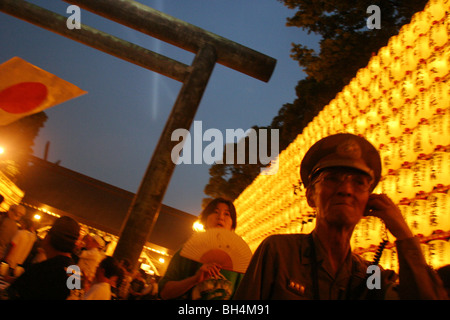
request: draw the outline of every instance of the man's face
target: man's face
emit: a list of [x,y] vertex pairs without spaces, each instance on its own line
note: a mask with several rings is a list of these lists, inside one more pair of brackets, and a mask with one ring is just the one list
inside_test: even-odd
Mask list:
[[312,186],[308,188],[307,196],[309,205],[317,209],[317,216],[318,222],[325,222],[332,225],[341,226],[354,227],[364,215],[369,197],[371,178],[360,171],[344,168],[330,168],[322,171],[313,181]]

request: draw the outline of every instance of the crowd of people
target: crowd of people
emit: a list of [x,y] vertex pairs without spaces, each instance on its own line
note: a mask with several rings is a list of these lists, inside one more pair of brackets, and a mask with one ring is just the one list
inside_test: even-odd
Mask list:
[[[381,177],[381,160],[378,152],[366,139],[350,134],[336,134],[322,139],[313,145],[304,156],[300,166],[300,178],[305,187],[308,205],[316,210],[316,227],[310,234],[284,234],[268,236],[255,251],[245,274],[224,270],[216,263],[202,263],[180,256],[181,249],[174,254],[163,277],[159,280],[150,277],[142,270],[132,270],[130,261],[125,260],[119,261],[103,254],[104,240],[94,235],[86,235],[83,239],[84,247],[77,247],[80,231],[79,223],[68,217],[60,217],[54,224],[40,244],[46,255],[45,260],[34,261],[8,288],[9,299],[90,299],[101,300],[124,299],[134,300],[155,299],[234,299],[238,300],[343,299],[448,299],[449,277],[448,265],[436,271],[427,264],[421,251],[419,239],[412,233],[399,209],[387,195],[372,193]],[[380,279],[377,288],[368,288],[368,269],[373,264],[351,251],[350,241],[354,228],[365,215],[380,218],[394,237],[399,261],[399,273],[378,266]],[[26,254],[19,254],[19,250],[31,250],[29,242],[33,241],[33,226],[24,222],[20,235],[16,224],[24,216],[24,207],[12,206],[0,223],[0,254],[13,269],[24,263]],[[218,197],[210,202],[199,216],[206,230],[220,227],[234,232],[237,222],[237,212],[232,202]],[[68,289],[68,277],[73,277],[76,285],[76,274],[67,274],[67,268],[75,265],[80,268],[81,284],[77,290]]]
[[80,224],[70,217],[64,216],[57,219],[42,240],[37,237],[33,221],[25,217],[26,209],[20,205],[12,205],[8,211],[2,214],[0,220],[1,262],[8,267],[3,276],[10,284],[1,295],[2,299],[15,300],[118,300],[157,299],[157,281],[141,269],[134,272],[130,267],[131,263],[125,259],[118,261],[104,252],[105,242],[99,235],[87,234],[80,240]]

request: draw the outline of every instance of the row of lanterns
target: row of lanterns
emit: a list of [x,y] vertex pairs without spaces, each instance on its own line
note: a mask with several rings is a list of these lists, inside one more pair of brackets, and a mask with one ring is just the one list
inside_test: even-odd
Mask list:
[[[434,267],[450,263],[450,245],[449,241],[450,227],[450,132],[450,0],[430,0],[424,10],[415,14],[410,23],[402,27],[398,35],[392,37],[386,46],[371,58],[366,68],[360,69],[352,80],[309,124],[290,146],[281,152],[278,158],[278,172],[274,175],[259,175],[249,187],[234,201],[238,212],[238,226],[236,232],[243,237],[254,251],[263,239],[272,234],[283,233],[308,233],[315,227],[315,212],[307,204],[304,190],[299,179],[299,166],[302,158],[311,145],[323,137],[340,132],[348,132],[361,135],[373,143],[380,153],[383,164],[382,178],[374,193],[387,193],[398,205],[413,232],[421,238],[425,256]],[[366,218],[359,223],[352,238],[352,247],[367,257],[372,256],[383,235],[381,221],[376,218]],[[392,237],[383,254],[381,264],[386,267],[396,269],[396,254]]]

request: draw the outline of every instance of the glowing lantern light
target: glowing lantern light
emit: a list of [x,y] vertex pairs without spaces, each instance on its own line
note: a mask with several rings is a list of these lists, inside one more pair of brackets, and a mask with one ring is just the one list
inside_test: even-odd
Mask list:
[[419,186],[410,185],[413,180],[413,173],[411,169],[411,163],[405,162],[400,169],[397,170],[396,191],[398,193],[397,197],[402,198],[413,198],[416,193],[420,191]]
[[408,75],[404,80],[401,85],[401,93],[402,97],[406,100],[412,100],[415,96],[417,93],[417,89],[415,85],[415,82],[411,74],[408,74]]
[[436,146],[439,145],[450,145],[450,109],[437,109],[435,114],[431,117],[430,124],[430,131],[431,136],[430,138]]
[[438,22],[440,23],[435,23],[431,29],[431,39],[434,45],[438,47],[440,47],[444,45],[448,40],[447,26],[443,23]]
[[405,50],[401,56],[399,57],[398,62],[401,65],[394,65],[392,66],[398,69],[404,71],[404,73],[409,72],[416,69],[416,67],[420,60],[418,55],[415,49],[411,48]]
[[431,108],[431,99],[429,91],[422,89],[423,90],[419,90],[419,92],[416,97],[412,103],[412,107],[414,110],[416,118],[426,118],[430,116],[431,113],[432,115]]
[[431,165],[431,173],[432,171],[431,179],[434,185],[442,184],[447,185],[450,180],[450,166],[448,165],[450,162],[450,152],[447,151],[445,147],[437,146],[431,157],[430,161]]
[[[415,41],[416,37],[415,32],[414,34],[413,26],[410,24],[406,24],[401,27],[400,31],[398,36],[399,36],[402,46],[405,50],[409,50],[413,45]],[[389,47],[389,42],[388,45]]]
[[383,68],[380,72],[378,76],[378,79],[381,92],[383,94],[385,93],[392,88],[393,84],[390,77],[390,72],[388,68]]
[[395,171],[391,169],[387,175],[383,177],[380,181],[380,188],[382,191],[382,193],[387,193],[385,194],[393,195],[393,201],[397,202],[401,199],[400,198],[396,192],[396,185],[397,175]]
[[431,79],[429,69],[429,64],[425,63],[419,63],[417,68],[412,74],[412,80],[414,84],[415,88],[415,93],[414,95],[418,94],[420,90],[424,90],[429,88],[432,82]]
[[413,166],[414,177],[413,184],[420,185],[421,189],[427,192],[433,190],[433,184],[431,180],[431,162],[430,160],[431,156],[424,154],[420,154],[417,160]]
[[197,232],[201,232],[205,231],[204,227],[202,223],[198,221],[194,222],[193,226],[193,230]]
[[390,38],[387,45],[391,59],[390,63],[394,62],[393,61],[393,59],[397,59],[398,58],[402,55],[403,47],[402,39],[400,36],[396,35]]
[[432,22],[437,21],[438,21],[444,18],[446,11],[446,9],[442,0],[429,0],[424,9],[424,12],[429,15],[429,17]]
[[380,61],[380,57],[377,55],[373,55],[369,61],[367,68],[369,69],[371,76],[372,79],[373,77],[373,76],[378,74],[381,68]]
[[370,84],[368,89],[369,95],[372,99],[377,99],[381,96],[382,92],[382,89],[379,81],[372,81]]
[[436,269],[442,266],[449,264],[450,260],[450,244],[448,240],[440,239],[435,239],[437,240],[432,240],[427,243],[429,254],[429,262],[432,267]]
[[430,211],[429,222],[431,228],[438,231],[443,231],[450,230],[450,216],[448,213],[448,208],[450,204],[450,196],[443,187],[442,189],[435,192],[430,193],[428,197],[428,201],[432,210]]
[[380,65],[381,69],[387,68],[391,64],[393,57],[390,50],[388,46],[383,46],[378,52],[379,59],[380,61]]
[[450,58],[450,52],[447,50],[444,54],[438,55],[434,55],[430,60],[429,66],[428,69],[428,73],[430,74],[430,78],[434,80],[439,80],[447,75],[449,70]]
[[435,82],[430,88],[430,96],[431,100],[430,102],[433,109],[431,109],[433,112],[438,109],[446,109],[449,107],[450,99],[450,92],[449,94],[450,87],[448,84],[441,82]]
[[371,80],[371,78],[370,71],[366,68],[361,68],[363,69],[359,69],[356,76],[359,83],[361,89],[367,88]]
[[423,11],[419,11],[412,16],[410,24],[412,25],[412,28],[415,34],[420,36],[421,35],[427,33],[430,27],[430,23],[428,20],[428,16],[427,12]]
[[427,222],[428,218],[428,213],[431,208],[428,208],[429,204],[427,200],[427,195],[421,191],[415,198],[412,203],[413,207],[412,214],[417,217],[417,222],[418,224],[416,230],[417,230],[415,234],[419,234],[423,236],[427,236],[431,234],[432,231]]
[[393,108],[399,109],[403,104],[404,100],[401,94],[401,88],[397,87],[396,87],[389,91],[389,103],[392,109]]
[[414,52],[415,57],[418,61],[425,60],[429,58],[432,52],[432,49],[429,44],[429,36],[430,35],[426,34],[425,35],[421,35],[416,41],[416,43],[413,50]]
[[407,162],[409,163],[415,161],[415,160],[417,156],[415,152],[414,151],[414,138],[413,131],[410,130],[409,131],[407,127],[406,129],[402,135],[398,137],[398,142],[399,143],[395,144],[398,149],[398,153],[395,153],[399,160],[403,163]]
[[393,79],[394,83],[400,81],[404,76],[406,72],[406,65],[401,61],[403,60],[399,58],[395,58],[390,69],[389,68],[390,73],[390,77]]
[[418,155],[422,153],[427,154],[432,153],[435,147],[434,143],[431,138],[431,129],[430,122],[426,119],[423,118],[418,125],[414,131],[414,152]]
[[[404,207],[400,207],[404,210],[401,212],[405,214],[404,217],[409,227],[414,234],[417,235],[420,233],[419,227],[420,223],[420,219],[417,210],[415,210],[415,206],[417,205],[414,200],[407,200],[405,199],[404,203],[405,203]],[[406,201],[409,201],[407,205]]]
[[[379,151],[382,163],[382,175],[383,177],[387,175],[389,169],[393,169],[391,162],[392,157],[393,159],[392,144],[380,144]],[[378,187],[381,189],[381,183]]]

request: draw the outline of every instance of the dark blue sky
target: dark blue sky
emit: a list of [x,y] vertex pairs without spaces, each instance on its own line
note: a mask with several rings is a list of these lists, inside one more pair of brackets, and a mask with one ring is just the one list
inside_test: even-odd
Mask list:
[[[132,192],[137,192],[140,183],[181,86],[179,82],[170,79],[2,13],[0,13],[0,63],[17,56],[86,90],[88,94],[54,107],[46,111],[49,118],[35,142],[34,154],[43,158],[45,145],[50,140],[49,162],[60,161],[62,166]],[[269,83],[263,82],[217,64],[214,70],[194,120],[202,121],[203,131],[212,128],[219,129],[225,135],[225,129],[248,129],[255,125],[263,126],[269,124],[283,104],[292,102],[295,98],[295,84],[305,76],[298,64],[290,58],[291,42],[300,43],[316,48],[317,38],[297,28],[285,27],[286,18],[295,13],[276,0],[139,0],[143,4],[270,56],[278,61]],[[200,212],[203,190],[209,179],[208,165],[183,164],[176,167],[162,203],[196,215]],[[148,36],[85,11],[81,9],[81,22],[186,64],[192,64],[193,54],[154,39]],[[65,16],[68,3],[56,0],[29,1]]]

